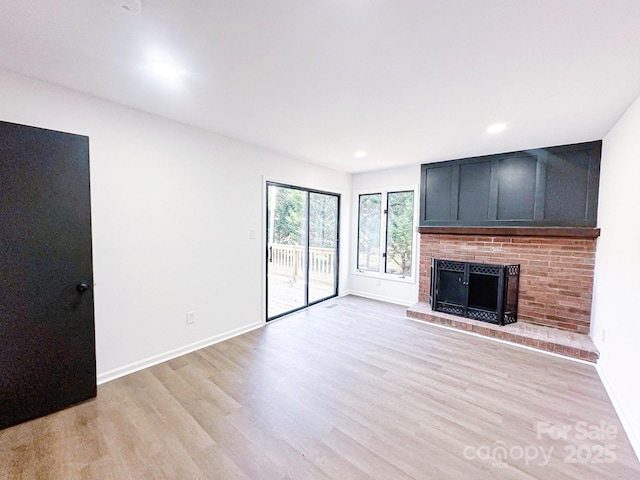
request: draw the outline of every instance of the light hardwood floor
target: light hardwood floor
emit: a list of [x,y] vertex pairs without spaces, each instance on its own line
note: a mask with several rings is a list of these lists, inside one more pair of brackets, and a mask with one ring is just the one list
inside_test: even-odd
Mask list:
[[[640,467],[594,367],[405,319],[402,307],[354,297],[334,299],[235,338],[100,386],[97,400],[0,432],[0,479],[292,479],[580,479],[640,479]],[[581,432],[591,426],[594,439],[581,439]],[[566,426],[565,438],[550,438]],[[595,428],[610,428],[608,438]],[[502,456],[492,457],[504,447]]]

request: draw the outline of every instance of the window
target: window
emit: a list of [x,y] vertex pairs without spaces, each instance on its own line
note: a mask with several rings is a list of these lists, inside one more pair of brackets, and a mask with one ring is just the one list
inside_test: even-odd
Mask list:
[[389,192],[387,195],[387,216],[386,241],[385,272],[392,274],[404,276],[411,276],[412,262],[413,226],[414,200],[414,191],[405,191],[403,192]]
[[381,202],[382,196],[379,192],[375,194],[359,195],[358,246],[357,266],[358,270],[378,272],[380,267],[380,241],[381,219]]
[[412,277],[414,232],[414,190],[360,194],[358,198],[358,232],[357,271],[362,272],[383,273],[403,278]]

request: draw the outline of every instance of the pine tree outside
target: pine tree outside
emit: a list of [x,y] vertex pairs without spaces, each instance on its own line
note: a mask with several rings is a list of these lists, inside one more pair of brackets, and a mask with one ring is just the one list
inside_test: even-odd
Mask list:
[[386,259],[385,272],[392,274],[403,276],[410,276],[412,267],[413,225],[414,203],[414,191],[405,191],[403,192],[389,192],[387,206],[387,228],[386,251]]
[[405,277],[411,276],[412,271],[414,228],[414,192],[410,191],[386,192],[386,201],[383,205],[383,193],[370,193],[358,195],[358,237],[357,270],[361,272],[383,273]]

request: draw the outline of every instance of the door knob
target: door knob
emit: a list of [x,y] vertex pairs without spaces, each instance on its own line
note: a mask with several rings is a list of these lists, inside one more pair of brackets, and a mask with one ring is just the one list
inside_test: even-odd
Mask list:
[[79,283],[76,287],[77,291],[82,293],[87,291],[89,289],[89,285],[85,283]]

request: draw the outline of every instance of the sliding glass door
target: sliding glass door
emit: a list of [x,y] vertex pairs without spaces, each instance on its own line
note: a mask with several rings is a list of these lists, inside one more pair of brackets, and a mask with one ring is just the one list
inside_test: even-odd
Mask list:
[[307,306],[307,260],[306,249],[308,243],[307,228],[308,194],[302,190],[268,184],[267,192],[267,320]]
[[309,247],[308,251],[309,273],[309,304],[337,295],[337,272],[338,206],[339,200],[338,196],[319,193],[309,192]]
[[297,187],[273,183],[267,183],[267,219],[266,232],[267,250],[266,254],[267,288],[267,320],[271,320],[318,302],[337,295],[339,204],[339,195]]

